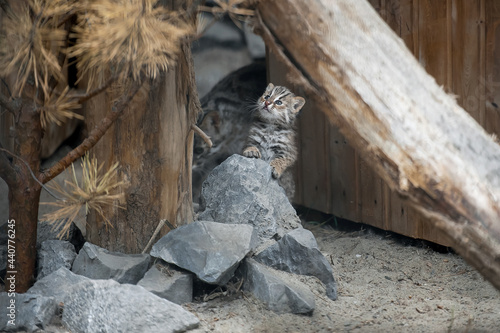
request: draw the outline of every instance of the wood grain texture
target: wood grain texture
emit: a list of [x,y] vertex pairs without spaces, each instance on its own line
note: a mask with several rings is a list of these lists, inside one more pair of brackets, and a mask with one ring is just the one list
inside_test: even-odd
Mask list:
[[[348,141],[391,188],[407,199],[440,229],[460,254],[498,288],[500,288],[500,208],[496,200],[500,195],[500,177],[498,170],[500,159],[500,148],[474,119],[459,106],[454,98],[444,92],[438,83],[450,83],[449,46],[450,36],[448,32],[451,1],[439,2],[436,8],[432,7],[435,2],[419,1],[419,22],[437,29],[444,26],[446,31],[434,36],[419,34],[420,60],[424,60],[425,69],[437,72],[437,80],[431,77],[367,2],[340,0],[334,1],[279,0],[259,5],[259,14],[262,21],[258,30],[280,60],[284,62],[295,83],[303,86],[317,105],[341,131]],[[289,17],[288,24],[274,20],[275,15]],[[437,48],[439,59],[430,58],[431,48]],[[427,28],[424,33],[430,34],[431,29]],[[439,49],[442,42],[446,50]]]
[[[499,63],[500,55],[498,44],[499,4],[493,0],[469,1],[447,0],[432,1],[416,0],[369,0],[370,4],[402,40],[408,48],[425,68],[445,90],[457,96],[457,101],[490,133],[500,133],[500,115],[498,99],[500,95]],[[325,131],[330,136],[326,143],[318,137],[316,144],[310,143],[303,148],[308,149],[308,158],[300,158],[299,163],[303,164],[308,172],[301,172],[299,187],[305,182],[304,194],[297,193],[300,197],[311,198],[307,202],[297,197],[297,202],[352,220],[369,224],[413,237],[426,239],[445,245],[451,245],[434,224],[412,208],[397,195],[393,195],[387,187],[383,185],[381,202],[367,199],[371,197],[380,197],[381,190],[374,184],[379,177],[373,172],[370,176],[370,168],[361,168],[364,164],[354,150],[341,148],[336,142],[348,142],[334,125]],[[309,196],[310,191],[314,191],[309,175],[315,171],[310,168],[316,168],[316,173],[324,174],[325,163],[308,166],[312,148],[316,154],[328,154],[330,158],[330,185],[326,189],[330,194],[323,193],[331,199],[325,205],[321,199],[315,200],[316,196]],[[310,120],[306,123],[300,121],[302,134],[312,139],[319,129]],[[272,76],[284,78],[284,70],[277,71],[271,67]],[[316,175],[315,183],[321,182]]]
[[486,0],[485,9],[485,42],[486,46],[485,53],[485,74],[481,78],[480,84],[484,84],[485,88],[485,96],[483,100],[485,104],[485,121],[484,126],[488,132],[500,135],[500,2],[495,0]]
[[[87,218],[87,237],[89,241],[113,251],[119,251],[125,253],[141,253],[149,241],[161,219],[166,219],[176,227],[193,221],[191,178],[193,139],[194,134],[191,125],[196,123],[196,116],[200,109],[194,78],[192,59],[190,49],[186,42],[178,56],[176,65],[145,86],[135,97],[130,106],[108,131],[95,147],[93,151],[99,161],[111,165],[116,162],[120,163],[119,177],[128,181],[130,186],[123,188],[127,197],[122,205],[125,209],[112,208],[105,211],[114,228],[107,227],[101,218],[92,211]],[[90,100],[85,107],[85,120],[88,128],[92,128],[100,120],[115,96],[109,93]],[[161,237],[171,230],[165,225],[157,237]],[[178,8],[183,3],[176,4],[163,1],[169,7]]]

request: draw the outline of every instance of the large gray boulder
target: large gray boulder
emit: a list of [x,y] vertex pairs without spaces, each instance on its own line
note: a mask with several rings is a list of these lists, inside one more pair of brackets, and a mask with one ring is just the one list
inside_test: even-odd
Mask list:
[[67,241],[61,240],[47,240],[42,243],[39,251],[38,252],[38,272],[37,279],[42,278],[57,270],[62,267],[69,269],[71,269],[73,262],[77,256],[74,245]]
[[89,279],[83,276],[75,274],[66,268],[62,267],[56,271],[48,275],[41,279],[37,280],[33,286],[28,290],[28,293],[37,294],[42,296],[51,297],[55,299],[56,303],[64,303],[64,299],[67,294],[74,288],[74,286],[83,281],[88,281]]
[[51,320],[56,314],[57,305],[53,298],[29,293],[19,294],[2,292],[0,295],[0,313],[2,314],[0,322],[0,332],[16,332],[25,331],[32,332],[42,330],[49,324]]
[[330,265],[319,249],[314,235],[308,230],[300,228],[288,233],[280,240],[275,244],[267,248],[254,256],[255,260],[268,266],[291,273],[314,276],[325,284],[327,296],[333,300],[337,300],[337,285]]
[[198,219],[226,223],[248,224],[253,226],[258,230],[258,234],[261,239],[269,239],[276,236],[281,237],[288,231],[300,227],[300,220],[282,188],[278,185],[278,181],[272,178],[270,165],[262,160],[247,158],[240,155],[232,155],[209,174],[202,187],[202,200],[204,211],[200,213]]
[[181,306],[159,297],[149,292],[142,287],[128,284],[120,284],[112,280],[88,280],[77,284],[70,293],[66,296],[62,321],[65,326],[73,332],[89,333],[100,332],[136,332],[140,333],[159,332],[181,332],[195,328],[200,324],[196,316],[185,310]]
[[85,276],[92,279],[112,279],[120,283],[136,284],[145,274],[149,266],[150,258],[149,254],[125,254],[117,252],[112,252],[93,244],[86,242],[74,261],[72,271],[77,274]]
[[224,285],[231,279],[239,263],[257,244],[257,233],[251,225],[225,224],[208,221],[197,221],[172,230],[152,246],[151,256],[160,258],[167,262],[192,272],[201,280],[211,284]]
[[155,264],[148,271],[143,278],[139,281],[137,285],[142,287],[160,297],[168,300],[177,304],[183,304],[192,302],[193,296],[193,274],[188,272],[183,272],[171,266],[167,265]]
[[[252,259],[247,258],[241,268],[242,276],[244,280],[243,285],[243,289],[251,293],[257,298],[264,302],[270,309],[278,313],[285,313],[308,314],[312,313],[315,308],[315,298],[311,291],[304,285],[296,281],[289,274],[274,270],[259,263]],[[281,276],[289,275],[285,278]]]

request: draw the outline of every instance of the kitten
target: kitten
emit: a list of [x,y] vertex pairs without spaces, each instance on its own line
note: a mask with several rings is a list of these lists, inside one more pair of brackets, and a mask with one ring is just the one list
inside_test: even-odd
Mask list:
[[305,99],[294,95],[287,87],[275,86],[271,82],[267,87],[263,95],[258,100],[253,123],[250,129],[246,147],[243,151],[243,155],[250,158],[260,158],[269,163],[272,168],[272,175],[275,179],[280,178],[284,171],[296,161],[297,157],[296,134],[294,125],[296,117],[305,103]]
[[197,134],[194,139],[192,175],[193,187],[193,203],[199,202],[202,184],[209,173],[231,155],[240,153],[245,146],[245,142],[252,123],[252,109],[262,92],[261,87],[266,84],[266,67],[264,62],[256,62],[230,73],[219,82],[200,100],[203,112],[196,124],[211,138],[214,147],[210,148]]

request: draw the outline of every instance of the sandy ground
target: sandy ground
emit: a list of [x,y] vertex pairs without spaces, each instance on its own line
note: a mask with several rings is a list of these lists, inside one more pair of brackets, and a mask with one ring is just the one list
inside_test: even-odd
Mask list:
[[[460,257],[444,248],[358,224],[341,222],[336,226],[332,223],[324,221],[330,217],[320,214],[302,213],[303,224],[315,234],[320,249],[331,263],[338,285],[339,299],[331,302],[325,295],[323,286],[315,277],[299,277],[316,294],[316,309],[311,316],[286,314],[277,314],[267,309],[265,305],[251,296],[233,288],[224,296],[217,290],[211,293],[198,295],[195,302],[183,306],[195,314],[201,321],[200,327],[191,332],[393,332],[500,332],[500,294]],[[69,332],[59,326],[50,326],[45,332]],[[2,207],[2,216],[6,217],[6,207]]]
[[359,226],[357,231],[341,231],[331,226],[306,223],[306,227],[314,233],[321,250],[333,264],[334,274],[339,286],[339,299],[331,302],[324,294],[324,288],[316,278],[302,278],[316,295],[316,309],[311,316],[273,313],[257,300],[241,292],[204,302],[196,302],[183,306],[198,316],[201,321],[200,327],[192,332],[401,332],[498,332],[500,324],[500,294],[458,255],[449,252],[441,253],[431,248],[424,242],[411,240],[395,235]]

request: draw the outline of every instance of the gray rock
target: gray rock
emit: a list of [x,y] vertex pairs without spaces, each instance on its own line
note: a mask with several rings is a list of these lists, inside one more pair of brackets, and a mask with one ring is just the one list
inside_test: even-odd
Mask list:
[[302,284],[295,281],[289,276],[286,278],[282,278],[279,273],[286,275],[287,273],[277,271],[258,263],[252,259],[246,259],[242,268],[242,275],[244,280],[243,289],[251,293],[266,304],[272,310],[279,313],[286,313],[309,314],[313,312],[315,308],[315,301],[314,296],[310,290]]
[[160,258],[167,262],[192,272],[203,281],[212,284],[224,285],[231,279],[240,261],[253,249],[257,242],[256,231],[249,225],[227,224],[205,221],[197,221],[172,230],[152,246],[151,256]]
[[285,193],[276,180],[272,178],[270,165],[262,160],[246,158],[240,155],[233,155],[211,172],[204,183],[202,189],[202,198],[205,209],[199,216],[199,220],[205,220],[229,223],[249,224],[257,228],[259,237],[263,239],[269,239],[276,235],[280,237],[285,234],[287,230],[292,230],[301,226],[300,221],[294,209],[288,200]]
[[160,297],[168,300],[177,304],[183,304],[192,302],[193,296],[193,274],[186,272],[182,272],[168,265],[155,264],[151,267],[145,275],[138,283],[137,285],[142,287]]
[[[51,320],[56,314],[57,305],[53,298],[27,293],[22,294],[1,292],[0,295],[0,307],[2,315],[0,322],[0,332],[15,332],[24,331],[33,332],[38,330],[42,330],[49,324]],[[5,316],[3,314],[5,310]]]
[[120,283],[136,284],[144,275],[148,268],[150,259],[149,254],[124,254],[116,252],[111,252],[105,249],[90,243],[86,242],[74,261],[72,271],[77,274],[85,276],[92,279],[113,279]]
[[77,255],[75,249],[74,245],[67,241],[57,240],[47,240],[42,243],[39,251],[38,252],[38,274],[37,279],[42,278],[57,270],[62,267],[70,269]]
[[62,321],[65,326],[73,332],[82,332],[86,333],[103,332],[181,332],[195,328],[200,324],[196,316],[176,304],[161,298],[149,292],[142,287],[128,284],[119,284],[112,280],[89,280],[77,284],[73,290],[65,299]]
[[56,303],[64,303],[64,299],[67,294],[74,288],[74,286],[83,281],[91,280],[83,276],[75,274],[63,266],[56,271],[35,282],[35,283],[28,291],[28,293],[37,294],[43,296],[51,297],[55,299]]
[[75,235],[80,232],[73,222],[71,224],[68,233],[64,233],[61,237],[57,237],[62,229],[63,229],[63,225],[57,228],[53,225],[52,225],[45,221],[39,221],[37,229],[37,247],[40,247],[43,242],[47,240],[62,240],[71,241],[74,237],[78,237]]
[[331,266],[319,250],[313,234],[308,230],[301,228],[291,231],[275,244],[255,255],[255,260],[259,262],[277,269],[297,274],[315,276],[325,284],[327,296],[333,300],[337,300],[337,287]]

